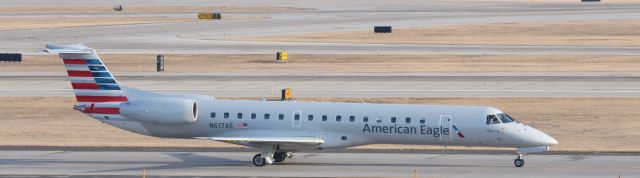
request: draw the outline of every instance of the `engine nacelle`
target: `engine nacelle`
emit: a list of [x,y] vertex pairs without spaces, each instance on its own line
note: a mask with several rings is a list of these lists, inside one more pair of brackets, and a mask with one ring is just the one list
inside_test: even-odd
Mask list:
[[127,101],[120,104],[120,113],[121,115],[130,119],[147,122],[163,124],[187,124],[196,122],[198,114],[197,106],[196,102],[192,99],[165,97],[159,98],[147,98]]

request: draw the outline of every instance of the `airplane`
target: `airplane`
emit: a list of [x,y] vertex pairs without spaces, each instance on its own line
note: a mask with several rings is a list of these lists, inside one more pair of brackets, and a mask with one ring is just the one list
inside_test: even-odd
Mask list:
[[252,162],[256,167],[282,162],[292,157],[294,151],[309,150],[340,149],[371,144],[401,144],[424,145],[497,147],[517,148],[514,165],[521,168],[524,164],[524,154],[548,151],[550,146],[558,143],[554,138],[539,130],[517,121],[504,112],[493,107],[479,106],[386,104],[360,103],[273,101],[235,100],[225,100],[198,94],[161,94],[123,86],[118,82],[99,57],[94,49],[81,45],[62,45],[48,44],[45,51],[58,54],[63,61],[78,103],[73,108],[99,121],[134,133],[163,138],[201,139],[224,142],[258,148],[260,152],[253,157]]

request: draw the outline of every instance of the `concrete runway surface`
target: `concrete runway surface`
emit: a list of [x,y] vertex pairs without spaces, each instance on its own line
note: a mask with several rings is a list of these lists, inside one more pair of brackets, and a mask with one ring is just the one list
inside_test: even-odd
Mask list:
[[[298,1],[261,1],[243,0],[239,1],[153,1],[155,6],[193,5],[198,6],[269,6],[311,8],[302,12],[284,12],[270,13],[264,12],[236,13],[224,13],[233,16],[265,16],[269,18],[260,20],[201,22],[186,22],[128,25],[94,26],[83,27],[0,31],[0,51],[19,52],[26,54],[40,54],[46,43],[71,44],[85,43],[103,53],[237,53],[268,54],[283,50],[293,53],[322,54],[543,54],[603,54],[636,55],[640,54],[640,48],[636,47],[568,46],[548,46],[449,45],[389,44],[353,44],[232,41],[224,40],[230,37],[246,37],[264,35],[275,35],[362,30],[369,30],[376,25],[391,25],[395,28],[426,27],[437,25],[542,21],[605,20],[633,19],[640,17],[640,3],[596,3],[588,4],[576,2],[559,3],[467,1],[454,2],[450,1],[389,1],[381,0],[344,2],[340,0],[329,0],[320,2]],[[120,2],[102,1],[57,1],[58,5],[99,6],[111,6]],[[38,0],[4,0],[2,5],[13,6],[47,4]],[[195,13],[177,13],[175,14],[155,14],[170,17],[195,17]],[[127,1],[123,6],[147,5],[145,1]],[[52,16],[63,18],[78,14],[56,14]],[[113,16],[113,14],[92,14],[99,16]],[[31,16],[27,15],[8,14],[12,16]]]
[[594,177],[640,177],[640,155],[530,155],[525,158],[525,167],[517,168],[513,166],[514,155],[498,154],[449,154],[389,153],[295,153],[295,157],[280,164],[254,168],[250,160],[255,153],[251,152],[138,152],[122,151],[118,152],[100,151],[0,151],[0,176],[19,176],[30,175],[46,177],[56,175],[85,176],[139,176],[143,167],[149,176],[193,176],[204,177],[208,176],[227,177],[411,177],[415,169],[420,177],[524,177],[579,177],[583,178]]
[[[142,74],[116,74],[118,81],[127,86],[151,91],[171,93],[195,93],[221,97],[270,97],[279,96],[281,88],[292,87],[295,97],[354,97],[358,98],[385,97],[640,97],[640,76],[611,76],[607,75],[569,76],[523,76],[501,75],[457,75],[453,74],[413,75],[357,75],[303,76],[224,75],[196,74]],[[68,77],[63,74],[47,74],[42,76],[26,75],[5,75],[0,78],[0,96],[73,96]]]

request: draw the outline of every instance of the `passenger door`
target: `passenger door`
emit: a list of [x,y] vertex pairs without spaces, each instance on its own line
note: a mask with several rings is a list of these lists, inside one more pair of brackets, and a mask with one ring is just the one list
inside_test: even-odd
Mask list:
[[294,111],[292,117],[292,127],[301,127],[301,122],[302,112],[300,111]]

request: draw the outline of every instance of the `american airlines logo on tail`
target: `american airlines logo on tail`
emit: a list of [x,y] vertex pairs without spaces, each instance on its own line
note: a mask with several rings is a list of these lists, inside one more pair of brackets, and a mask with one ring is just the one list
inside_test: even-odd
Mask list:
[[94,50],[81,45],[67,45],[63,46],[53,45],[47,45],[48,51],[58,53],[63,59],[74,93],[79,104],[76,109],[80,110],[86,113],[107,114],[119,114],[118,105],[122,102],[128,101],[128,99],[123,93],[118,83],[113,76],[105,66],[100,58],[96,54]]
[[465,138],[464,134],[461,132],[463,131],[461,131],[454,125],[452,125],[453,130],[456,132],[458,137],[461,138]]

